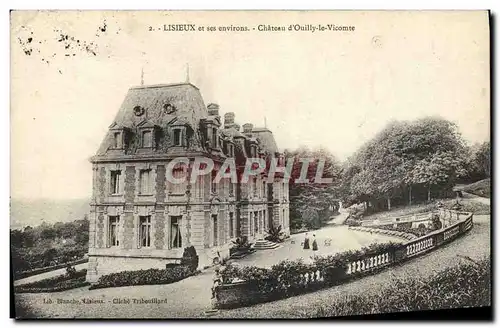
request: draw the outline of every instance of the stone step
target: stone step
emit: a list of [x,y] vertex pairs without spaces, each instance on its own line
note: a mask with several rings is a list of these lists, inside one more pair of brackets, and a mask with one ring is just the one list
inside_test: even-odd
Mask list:
[[270,249],[274,249],[279,247],[280,245],[277,243],[265,240],[257,240],[255,243],[253,248],[257,250]]

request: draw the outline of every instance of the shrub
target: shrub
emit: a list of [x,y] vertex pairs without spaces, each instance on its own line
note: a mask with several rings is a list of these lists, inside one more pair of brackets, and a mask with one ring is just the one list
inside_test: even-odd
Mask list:
[[377,226],[377,228],[385,230],[396,231],[400,232],[409,233],[419,237],[426,235],[433,231],[433,230],[426,227],[425,224],[421,223],[418,227],[419,228],[403,227],[399,225],[397,227],[393,227],[392,223],[389,225]]
[[[357,260],[364,256],[386,253],[392,253],[402,244],[398,243],[390,242],[385,244],[374,244],[364,247],[360,250],[350,250],[340,253],[323,257],[319,256],[314,258],[314,262],[310,264],[306,264],[300,259],[292,261],[286,260],[280,262],[269,269],[252,266],[237,267],[230,264],[221,272],[224,285],[238,281],[245,281],[255,286],[255,289],[260,291],[260,295],[264,295],[264,298],[270,300],[285,297],[328,286],[335,284],[342,280],[346,277],[345,270],[347,263]],[[325,279],[318,279],[318,274]]]
[[199,258],[195,249],[193,245],[188,247],[184,248],[183,256],[181,260],[181,265],[185,265],[189,267],[192,272],[196,271],[198,267],[199,262]]
[[442,223],[440,219],[438,214],[433,214],[432,217],[432,225],[434,230],[438,230],[442,228]]
[[91,286],[91,289],[127,286],[145,285],[168,284],[173,283],[181,280],[193,275],[193,271],[189,265],[178,265],[177,266],[169,267],[165,269],[152,269],[133,271],[124,271],[102,276],[98,279],[97,283]]
[[248,253],[250,250],[252,243],[248,243],[248,239],[247,235],[242,237],[238,237],[234,240],[230,241],[232,242],[234,246],[230,249],[230,253],[231,255],[235,253]]
[[280,224],[277,228],[272,225],[271,226],[267,233],[269,234],[264,238],[267,240],[272,242],[279,243],[283,242],[284,238],[282,228],[282,227]]

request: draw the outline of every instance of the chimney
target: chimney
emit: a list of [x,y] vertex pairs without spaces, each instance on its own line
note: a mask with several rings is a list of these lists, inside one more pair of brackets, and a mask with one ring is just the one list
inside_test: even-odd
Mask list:
[[233,126],[233,127],[236,131],[240,131],[240,125],[238,123],[234,123]]
[[218,116],[219,114],[219,106],[218,104],[210,103],[207,107],[208,111],[208,115],[213,116]]
[[253,128],[253,124],[249,123],[247,123],[243,125],[243,133],[246,134],[250,134],[252,132]]
[[229,112],[224,115],[224,128],[229,128],[234,127],[235,123],[234,121],[235,117],[235,115],[233,112]]

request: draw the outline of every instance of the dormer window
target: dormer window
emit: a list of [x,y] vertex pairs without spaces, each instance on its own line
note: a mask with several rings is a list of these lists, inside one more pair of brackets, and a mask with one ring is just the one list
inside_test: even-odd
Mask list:
[[173,142],[174,146],[181,146],[182,144],[182,139],[181,137],[182,133],[181,129],[174,129],[173,132]]
[[122,133],[120,132],[114,132],[113,135],[113,148],[116,149],[121,149],[122,147]]
[[146,130],[142,132],[142,147],[145,148],[151,148],[152,146],[152,131],[150,130]]
[[109,127],[110,131],[109,136],[109,148],[112,149],[123,149],[127,147],[128,138],[130,133],[129,129],[124,127],[120,125],[115,122]]

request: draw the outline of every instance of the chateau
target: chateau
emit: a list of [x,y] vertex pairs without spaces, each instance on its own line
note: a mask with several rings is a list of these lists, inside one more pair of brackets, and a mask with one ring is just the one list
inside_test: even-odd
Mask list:
[[[241,174],[247,158],[261,158],[268,162],[273,159],[283,163],[283,155],[279,153],[273,134],[266,128],[258,128],[249,123],[243,125],[242,131],[235,120],[235,114],[231,112],[226,113],[222,122],[217,104],[205,105],[199,89],[190,83],[140,86],[130,88],[118,112],[96,154],[91,160],[93,167],[93,192],[90,207],[89,261],[87,281],[94,282],[103,275],[118,271],[157,268],[165,268],[166,263],[178,263],[186,246],[194,246],[199,256],[199,268],[211,265],[218,252],[223,257],[228,257],[235,238],[246,236],[251,243],[264,238],[269,227],[281,225],[285,235],[289,235],[288,183],[279,174],[268,184],[266,170],[244,183],[239,179],[235,184],[228,177],[215,184],[213,178],[223,162],[228,158],[234,158],[237,170]],[[200,156],[212,159],[216,168],[209,174],[198,176],[194,182],[188,178],[182,183],[171,183],[167,177],[168,164],[175,158],[184,157],[192,159]],[[192,168],[188,165],[176,165],[171,174],[177,179],[190,176]]]

